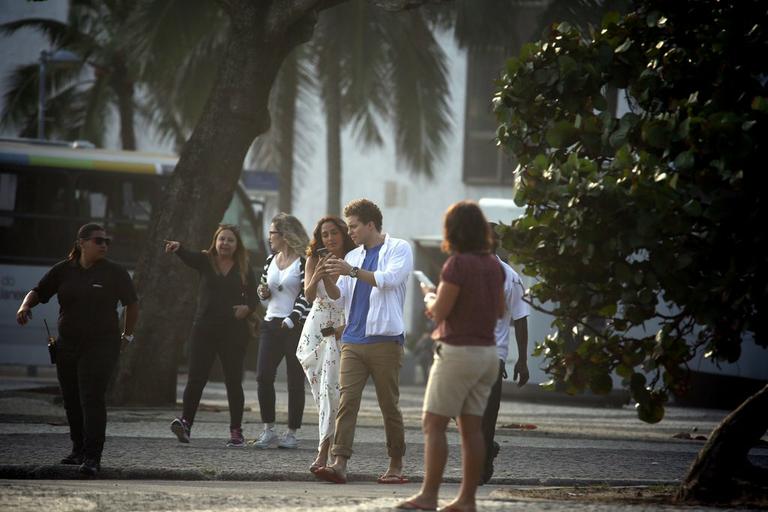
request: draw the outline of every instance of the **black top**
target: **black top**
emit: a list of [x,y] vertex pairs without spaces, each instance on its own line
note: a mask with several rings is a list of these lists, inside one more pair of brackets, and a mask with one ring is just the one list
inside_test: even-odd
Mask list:
[[180,247],[175,254],[187,265],[198,271],[200,277],[198,306],[195,321],[216,322],[235,320],[233,306],[246,304],[252,312],[256,307],[259,301],[257,294],[257,285],[255,277],[249,267],[244,285],[236,263],[225,276],[215,272],[207,255],[201,252],[190,251]]
[[110,338],[119,339],[120,333],[118,322],[117,304],[118,300],[125,306],[137,303],[137,297],[130,274],[121,266],[106,259],[101,259],[88,268],[83,268],[77,260],[73,261],[65,260],[54,265],[42,278],[34,289],[41,303],[47,303],[53,295],[57,295],[60,306],[58,324],[60,337],[65,338]]

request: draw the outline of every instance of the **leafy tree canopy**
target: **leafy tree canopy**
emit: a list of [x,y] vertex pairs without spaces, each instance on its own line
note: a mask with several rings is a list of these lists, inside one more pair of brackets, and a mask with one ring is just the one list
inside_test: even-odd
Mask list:
[[[765,166],[759,145],[768,139],[768,6],[760,0],[693,0],[685,2],[646,0],[627,16],[607,15],[600,30],[586,35],[565,22],[551,28],[544,40],[524,47],[518,58],[510,59],[493,101],[499,122],[498,141],[518,158],[516,202],[527,209],[524,216],[503,229],[503,243],[527,274],[541,278],[531,291],[537,307],[553,312],[558,332],[537,345],[536,352],[545,356],[547,371],[570,392],[610,392],[612,371],[623,378],[637,404],[640,418],[651,423],[661,420],[669,391],[684,391],[687,365],[698,349],[716,361],[737,361],[743,340],[767,346],[765,311],[768,281],[765,261],[767,204],[758,179]],[[610,86],[625,90],[630,110],[617,118],[608,112],[605,91]]]

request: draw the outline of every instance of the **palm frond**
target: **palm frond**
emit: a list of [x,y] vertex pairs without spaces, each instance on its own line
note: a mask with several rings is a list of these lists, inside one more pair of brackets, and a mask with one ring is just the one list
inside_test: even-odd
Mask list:
[[78,138],[83,138],[92,142],[99,147],[103,146],[103,141],[105,129],[112,117],[112,110],[111,106],[115,99],[112,91],[110,87],[110,77],[107,75],[98,75],[93,84],[82,96],[83,110],[82,122],[78,128]]
[[136,105],[137,114],[149,125],[153,127],[159,143],[172,143],[178,153],[186,141],[190,132],[184,129],[178,120],[175,110],[164,96],[159,96],[150,88],[143,88],[144,94],[139,95],[144,97],[144,101]]
[[55,47],[60,46],[70,30],[67,24],[56,20],[45,18],[26,18],[5,23],[0,25],[0,36],[9,36],[21,29],[31,29],[40,33]]
[[[38,109],[39,81],[39,67],[37,63],[16,66],[6,78],[6,86],[4,96],[5,103],[0,121],[0,127],[12,129],[35,123]],[[78,83],[82,75],[82,66],[60,68],[49,68],[46,74],[46,103],[54,97],[63,89],[67,89]]]
[[448,73],[447,58],[423,16],[417,10],[394,14],[397,24],[386,31],[390,63],[388,84],[392,87],[393,103],[390,118],[394,124],[397,161],[406,165],[411,172],[433,177],[435,164],[439,159],[445,147],[445,140],[451,129],[450,87],[448,83]]

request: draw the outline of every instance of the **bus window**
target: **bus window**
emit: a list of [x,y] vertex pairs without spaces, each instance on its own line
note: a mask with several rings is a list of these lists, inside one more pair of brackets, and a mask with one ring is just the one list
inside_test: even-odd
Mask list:
[[90,173],[84,172],[76,176],[74,193],[76,209],[76,216],[80,218],[85,222],[92,221],[99,222],[116,215],[119,210],[116,206],[117,201],[114,178],[104,175],[97,175]]
[[69,208],[69,181],[66,173],[50,172],[35,172],[28,169],[18,172],[12,169],[5,169],[0,173],[3,177],[0,182],[4,185],[0,196],[4,197],[0,213],[0,243],[3,259],[13,261],[21,260],[44,261],[61,259],[72,244],[75,223],[71,222]]

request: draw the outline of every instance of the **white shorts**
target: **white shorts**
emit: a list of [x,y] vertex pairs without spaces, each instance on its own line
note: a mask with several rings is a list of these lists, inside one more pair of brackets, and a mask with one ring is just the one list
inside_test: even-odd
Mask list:
[[423,404],[423,411],[447,417],[457,417],[461,415],[483,416],[486,408],[491,389],[499,376],[499,360],[495,346],[456,346],[436,341],[434,360],[429,376]]

